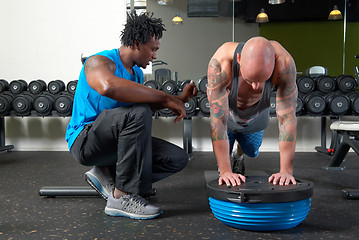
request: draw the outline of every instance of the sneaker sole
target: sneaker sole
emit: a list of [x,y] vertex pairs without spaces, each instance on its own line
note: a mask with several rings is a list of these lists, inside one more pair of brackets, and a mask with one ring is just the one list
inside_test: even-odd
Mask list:
[[131,213],[126,212],[118,209],[112,208],[106,206],[104,211],[107,215],[115,217],[127,217],[133,219],[139,219],[141,220],[152,219],[162,214],[162,211],[159,213],[154,214],[150,215],[142,215]]
[[98,179],[92,175],[88,174],[89,175],[85,174],[85,179],[87,183],[101,195],[101,197],[105,199],[106,200],[108,199],[108,195],[104,190],[104,189]]

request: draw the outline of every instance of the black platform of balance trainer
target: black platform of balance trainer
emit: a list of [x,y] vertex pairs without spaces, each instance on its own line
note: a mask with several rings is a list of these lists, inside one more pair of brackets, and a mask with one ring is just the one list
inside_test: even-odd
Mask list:
[[[270,231],[287,229],[295,227],[303,221],[309,213],[311,202],[311,198],[313,194],[313,183],[306,181],[297,180],[296,186],[292,184],[285,186],[275,185],[268,182],[268,175],[264,172],[257,171],[246,175],[246,182],[238,186],[234,186],[218,185],[218,173],[212,173],[206,172],[207,184],[207,189],[209,197],[209,203],[212,211],[216,218],[229,226],[246,230],[261,231]],[[217,174],[217,178],[213,179],[214,174]],[[212,175],[212,177],[207,176]]]

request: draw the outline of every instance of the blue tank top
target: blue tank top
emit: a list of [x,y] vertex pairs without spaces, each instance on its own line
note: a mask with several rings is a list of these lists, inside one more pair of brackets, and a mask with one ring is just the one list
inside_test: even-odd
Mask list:
[[264,129],[268,126],[269,122],[269,115],[270,95],[274,88],[272,88],[272,75],[265,83],[262,92],[260,100],[255,104],[249,108],[243,110],[239,110],[237,106],[237,100],[239,84],[238,85],[239,71],[240,66],[237,60],[237,54],[240,55],[244,45],[244,43],[239,43],[234,53],[233,61],[232,66],[232,85],[230,93],[228,97],[229,104],[229,108],[231,113],[227,122],[227,127],[229,132],[240,133],[252,133],[260,131]]
[[[104,109],[111,109],[128,105],[132,103],[127,103],[119,102],[99,94],[99,93],[89,86],[85,72],[85,64],[84,62],[78,81],[74,97],[72,115],[71,119],[67,127],[65,139],[68,143],[68,147],[70,150],[73,143],[86,124],[92,123]],[[142,70],[138,66],[134,66],[133,69],[135,74],[133,75],[126,70],[121,61],[118,48],[112,50],[108,50],[92,55],[102,55],[112,60],[116,65],[116,69],[114,73],[116,76],[142,84],[144,79]]]

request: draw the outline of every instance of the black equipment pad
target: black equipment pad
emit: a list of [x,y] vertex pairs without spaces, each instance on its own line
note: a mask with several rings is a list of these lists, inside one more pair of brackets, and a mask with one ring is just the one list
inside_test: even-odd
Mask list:
[[303,200],[309,198],[313,195],[313,183],[305,181],[296,180],[297,184],[295,185],[291,184],[286,186],[276,185],[268,182],[268,176],[246,176],[246,182],[241,184],[240,186],[234,186],[218,185],[218,179],[213,180],[207,183],[207,189],[209,197],[221,200],[230,201],[240,203],[272,203],[289,202]]

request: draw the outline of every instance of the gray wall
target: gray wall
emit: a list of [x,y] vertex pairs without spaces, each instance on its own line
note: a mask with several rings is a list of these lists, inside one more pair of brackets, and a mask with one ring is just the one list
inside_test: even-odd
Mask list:
[[[154,16],[162,18],[164,24],[167,30],[164,34],[158,54],[158,59],[167,62],[168,66],[164,65],[159,67],[169,68],[173,72],[178,72],[178,80],[182,80],[189,79],[196,80],[207,74],[207,68],[209,60],[219,46],[225,42],[232,41],[232,17],[223,17],[187,18],[187,1],[181,0],[174,0],[172,5],[168,6],[162,6],[158,5],[156,0],[147,0],[147,7],[148,11],[154,12]],[[259,34],[259,29],[257,24],[247,24],[236,18],[235,25],[235,41],[245,41],[249,38]],[[172,25],[171,20],[178,12],[183,19],[183,25]],[[153,69],[157,69],[156,65]]]

